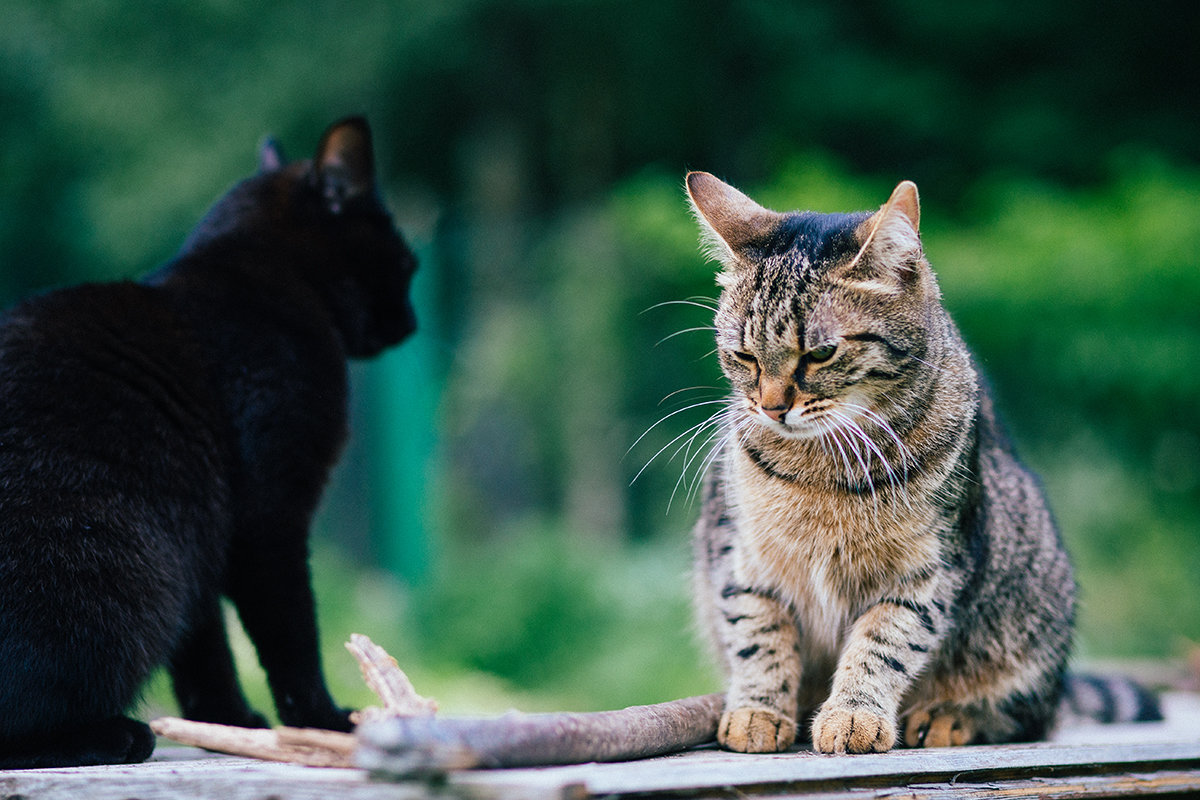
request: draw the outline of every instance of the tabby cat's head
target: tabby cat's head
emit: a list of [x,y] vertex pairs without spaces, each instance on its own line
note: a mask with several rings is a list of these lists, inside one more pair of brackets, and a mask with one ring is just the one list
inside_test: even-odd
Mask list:
[[710,251],[724,266],[717,280],[723,288],[715,320],[720,365],[753,419],[786,438],[804,439],[868,419],[883,419],[904,394],[918,393],[933,373],[934,351],[946,334],[937,285],[924,257],[918,233],[919,207],[916,185],[903,181],[877,213],[831,214],[772,212],[708,173],[693,172],[687,176],[687,190]]

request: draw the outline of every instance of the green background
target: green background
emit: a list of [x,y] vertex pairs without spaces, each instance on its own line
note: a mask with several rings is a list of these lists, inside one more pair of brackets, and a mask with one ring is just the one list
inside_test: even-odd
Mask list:
[[[64,283],[137,276],[168,258],[214,197],[254,168],[257,143],[271,132],[294,158],[309,155],[325,125],[343,114],[365,112],[373,123],[387,198],[423,262],[417,285],[421,332],[384,359],[354,366],[354,440],[331,485],[313,543],[327,666],[338,699],[356,705],[370,701],[341,642],[357,630],[388,646],[422,689],[453,710],[621,706],[716,688],[688,612],[689,533],[705,437],[679,439],[722,394],[703,307],[665,302],[714,297],[713,266],[703,261],[681,187],[687,169],[711,170],[776,209],[874,209],[904,177],[922,187],[924,240],[950,308],[992,380],[1022,452],[1041,473],[1076,561],[1083,592],[1078,651],[1083,658],[1174,658],[1200,638],[1200,270],[1197,3],[883,1],[554,0],[399,2],[79,2],[0,0],[0,301]],[[267,707],[251,649],[236,646],[257,704]],[[171,707],[160,677],[147,714]]]

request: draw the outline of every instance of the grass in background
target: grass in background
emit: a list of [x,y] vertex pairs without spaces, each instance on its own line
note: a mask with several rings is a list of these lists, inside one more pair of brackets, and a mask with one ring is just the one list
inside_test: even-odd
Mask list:
[[[498,540],[444,556],[435,579],[425,588],[411,590],[384,572],[355,568],[331,546],[319,547],[313,560],[326,677],[336,701],[349,708],[377,704],[344,646],[351,633],[365,633],[393,654],[421,694],[435,699],[448,714],[492,714],[506,711],[597,710],[661,701],[718,690],[717,681],[695,635],[687,595],[688,549],[682,542],[618,548],[568,536],[548,525],[534,523]],[[253,706],[276,720],[266,681],[252,647],[229,610],[230,634],[244,689]],[[147,690],[146,716],[177,713],[166,675],[160,672]]]

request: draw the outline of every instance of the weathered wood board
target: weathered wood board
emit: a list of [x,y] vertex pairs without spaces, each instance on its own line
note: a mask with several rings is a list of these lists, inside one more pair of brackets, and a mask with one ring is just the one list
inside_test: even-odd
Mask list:
[[455,772],[439,783],[374,781],[362,770],[309,768],[214,755],[191,749],[165,747],[148,763],[134,766],[0,772],[0,800],[177,800],[184,798],[223,800],[424,800],[430,798],[462,798],[466,800],[574,800],[593,797],[682,797],[937,798],[1031,797],[1040,798],[1147,796],[1200,792],[1200,696],[1177,694],[1166,697],[1167,720],[1163,723],[1077,727],[1058,732],[1054,741],[1039,744],[896,751],[868,756],[823,756],[804,751],[752,757],[705,748],[678,755],[617,764],[588,764],[553,768]]

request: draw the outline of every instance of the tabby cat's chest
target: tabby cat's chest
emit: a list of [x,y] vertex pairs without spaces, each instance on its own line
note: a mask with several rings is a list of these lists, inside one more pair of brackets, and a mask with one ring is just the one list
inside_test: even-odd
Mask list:
[[729,480],[726,490],[738,533],[735,548],[739,577],[750,585],[765,586],[780,594],[796,610],[806,634],[835,648],[849,623],[877,600],[887,595],[906,575],[926,570],[941,558],[932,515],[921,503],[898,503],[883,495],[849,493],[814,480],[790,480],[763,470],[761,464],[739,447],[728,453]]

